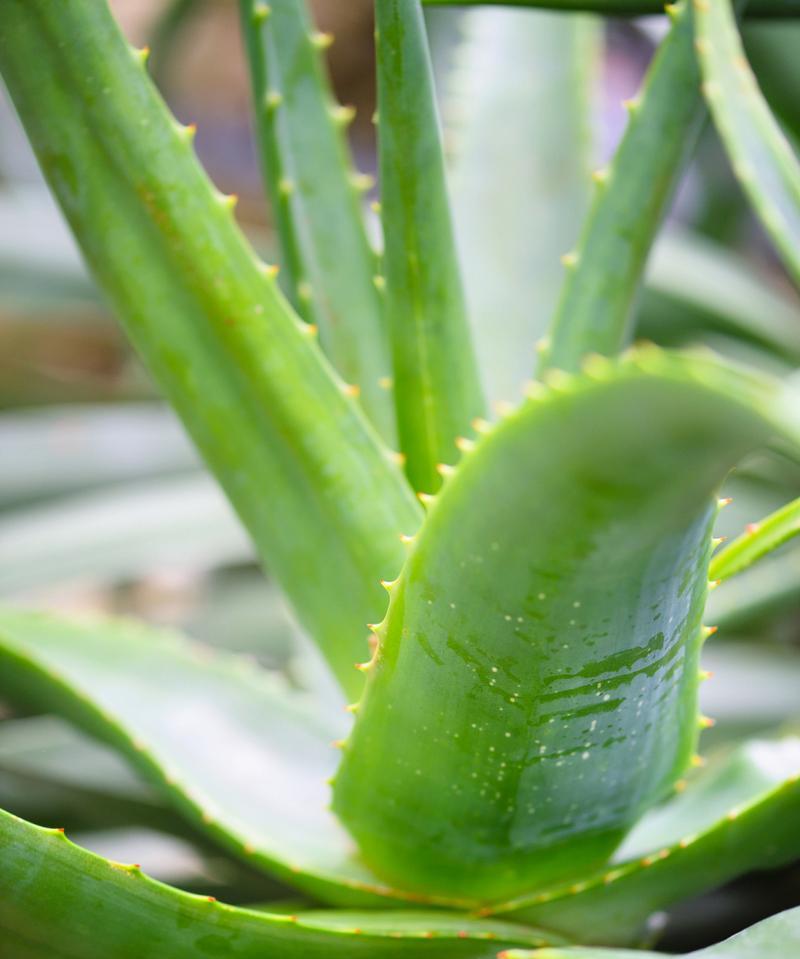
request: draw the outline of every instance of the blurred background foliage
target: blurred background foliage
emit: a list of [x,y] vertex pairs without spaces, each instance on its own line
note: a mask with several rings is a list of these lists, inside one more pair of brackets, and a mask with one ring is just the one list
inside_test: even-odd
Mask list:
[[[203,641],[238,651],[327,695],[325,672],[280,597],[257,567],[246,536],[125,341],[81,264],[76,248],[40,177],[7,99],[0,103],[0,599],[71,610],[108,612],[181,627]],[[559,258],[576,240],[590,187],[589,171],[611,155],[627,118],[621,102],[634,94],[664,24],[661,18],[566,24],[557,14],[496,8],[470,12],[432,9],[429,18],[462,259],[488,394],[496,401],[514,400],[535,359],[512,350],[514,328],[545,330],[562,279]],[[707,124],[653,255],[636,316],[638,335],[666,345],[703,345],[788,376],[800,365],[800,301],[741,195],[711,127]],[[40,822],[67,827],[77,841],[121,861],[137,861],[158,878],[236,901],[265,901],[291,895],[222,854],[176,819],[153,790],[114,756],[52,717],[21,714],[0,703],[0,806]],[[274,257],[274,242],[250,130],[250,97],[235,0],[115,0],[111,3],[132,43],[152,46],[151,72],[180,120],[198,124],[197,151],[218,187],[241,197],[236,215],[257,246]],[[713,593],[709,621],[721,628],[708,648],[704,711],[718,720],[704,744],[712,762],[733,738],[795,726],[800,709],[800,547],[794,543]],[[329,63],[339,101],[358,108],[350,139],[359,170],[375,173],[373,50],[370,0],[315,0],[312,5],[319,28],[335,35]],[[666,949],[696,946],[711,941],[778,909],[800,904],[800,867],[744,880],[666,916]],[[800,139],[800,24],[763,22],[745,28],[748,51],[763,87],[794,144]],[[727,537],[798,494],[800,466],[777,449],[748,459],[728,481],[719,534]]]

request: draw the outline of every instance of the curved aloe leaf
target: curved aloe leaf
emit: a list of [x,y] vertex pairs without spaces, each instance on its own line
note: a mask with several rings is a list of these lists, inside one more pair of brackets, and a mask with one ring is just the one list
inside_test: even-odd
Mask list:
[[710,580],[721,581],[738,574],[781,545],[800,533],[800,499],[791,502],[759,522],[750,525],[742,535],[718,552],[712,559],[709,570]]
[[413,532],[420,514],[405,480],[347,392],[238,230],[228,201],[214,190],[193,155],[190,131],[176,124],[146,76],[140,55],[127,46],[104,3],[91,0],[9,0],[0,11],[0,68],[44,171],[81,244],[85,256],[136,345],[230,497],[264,560],[290,597],[304,625],[323,648],[345,689],[358,689],[352,665],[366,650],[365,624],[384,608],[379,580],[395,573],[402,561],[399,534]]
[[522,921],[539,923],[579,941],[620,946],[637,941],[650,915],[692,895],[720,885],[741,874],[755,869],[776,867],[794,860],[800,851],[800,740],[795,737],[774,741],[754,741],[740,748],[719,766],[711,768],[681,794],[653,812],[637,826],[609,867],[573,883],[515,903],[500,910]]
[[0,810],[0,926],[5,950],[16,959],[47,959],[55,954],[80,955],[82,959],[195,959],[199,955],[235,956],[239,959],[307,959],[311,956],[351,959],[358,957],[400,959],[413,949],[414,955],[434,959],[493,959],[503,945],[541,946],[554,938],[515,924],[435,912],[402,914],[373,912],[340,914],[321,911],[288,915],[239,908],[216,901],[213,897],[185,893],[150,879],[137,866],[108,861],[71,843],[59,829],[42,829]]
[[589,17],[566,17],[539,12],[495,9],[469,10],[458,24],[464,37],[454,54],[456,65],[444,75],[443,113],[454,218],[473,333],[484,387],[490,402],[516,402],[529,376],[536,343],[544,334],[556,303],[561,280],[557,259],[576,242],[589,203],[591,179],[590,93],[598,65],[600,42],[599,24]]
[[540,360],[540,370],[555,367],[575,372],[584,356],[592,352],[611,356],[621,349],[631,334],[631,309],[642,278],[647,255],[700,127],[704,111],[698,88],[698,74],[694,56],[691,8],[685,3],[671,8],[672,27],[655,54],[639,96],[628,103],[630,119],[610,166],[596,173],[596,194],[575,251],[561,258],[567,272],[548,338]]
[[329,798],[326,782],[337,767],[336,739],[347,732],[346,716],[337,703],[332,707],[318,698],[293,691],[277,677],[262,671],[249,659],[216,652],[171,634],[124,622],[69,623],[53,617],[0,608],[0,692],[54,711],[122,752],[167,794],[189,820],[247,861],[330,903],[358,905],[379,903],[381,899],[425,901],[387,887],[355,858],[351,841],[327,807]]
[[468,453],[435,502],[397,582],[391,586],[389,612],[377,630],[378,649],[368,667],[368,685],[336,779],[334,808],[357,840],[371,868],[402,888],[496,900],[579,875],[607,858],[632,823],[683,776],[696,747],[698,667],[711,530],[717,507],[710,496],[737,459],[778,431],[798,433],[781,386],[709,360],[664,354],[651,347],[618,364],[597,357],[582,377],[555,376]]
[[[779,914],[761,922],[717,945],[686,954],[684,959],[786,959],[800,951],[800,909],[793,909]],[[574,948],[554,949],[547,948],[536,952],[515,949],[499,953],[498,959],[663,959],[664,953],[652,953],[639,951]]]
[[392,345],[397,420],[401,448],[407,459],[407,473],[415,489],[432,494],[442,482],[436,465],[454,462],[457,457],[456,438],[469,434],[471,420],[483,411],[478,376],[470,339],[446,191],[444,165],[423,16],[419,0],[376,0],[381,207],[384,232],[384,262],[386,308]]
[[[664,5],[658,0],[421,0],[427,6],[471,6],[498,5],[516,7],[546,8],[561,11],[583,11],[606,15],[629,16],[664,13]],[[752,0],[747,7],[747,16],[758,17],[777,17],[796,16],[800,11],[797,0]]]
[[729,0],[701,0],[696,6],[697,50],[703,76],[703,91],[736,175],[766,230],[796,282],[800,283],[800,164],[762,94],[746,58]]
[[363,407],[384,437],[393,442],[395,427],[391,391],[385,387],[390,371],[390,356],[380,293],[376,287],[377,259],[369,244],[361,211],[361,193],[351,168],[344,131],[353,111],[336,105],[325,74],[321,51],[331,38],[314,31],[304,0],[240,0],[243,28],[251,71],[255,104],[255,127],[261,150],[264,177],[270,196],[282,249],[287,292],[303,318],[319,327],[322,346],[345,381],[359,387]]

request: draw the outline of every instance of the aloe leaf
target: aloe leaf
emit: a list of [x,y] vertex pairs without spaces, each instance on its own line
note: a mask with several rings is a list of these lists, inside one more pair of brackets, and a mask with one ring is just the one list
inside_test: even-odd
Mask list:
[[473,333],[485,391],[490,402],[516,402],[529,375],[536,342],[544,335],[557,300],[561,279],[557,259],[576,242],[589,203],[591,158],[590,110],[600,45],[599,24],[587,17],[565,17],[536,11],[481,9],[466,12],[457,25],[464,36],[453,54],[454,65],[443,77],[443,113],[454,219]]
[[427,898],[395,891],[377,878],[356,859],[351,841],[328,808],[327,781],[338,763],[335,742],[346,733],[347,721],[341,706],[292,690],[278,677],[262,671],[252,661],[188,642],[179,636],[120,621],[70,623],[51,616],[0,609],[0,695],[14,696],[58,714],[120,751],[168,796],[189,821],[254,866],[259,867],[329,903],[373,906],[382,900],[423,901]]
[[696,7],[697,52],[703,76],[703,91],[716,126],[731,161],[734,172],[791,275],[800,284],[800,164],[762,94],[745,55],[732,7],[726,0],[702,0]]
[[614,354],[630,339],[632,306],[641,282],[647,256],[700,127],[705,112],[698,90],[698,73],[694,57],[691,7],[685,3],[669,8],[673,26],[655,53],[639,96],[627,103],[630,118],[610,166],[595,173],[595,197],[575,250],[562,257],[566,275],[548,338],[540,358],[540,370],[555,367],[574,372],[587,353]]
[[217,901],[212,897],[185,893],[150,879],[137,866],[108,861],[73,844],[57,829],[42,829],[0,810],[0,842],[4,853],[0,865],[0,920],[4,948],[11,949],[15,959],[45,959],[54,955],[80,955],[81,959],[141,959],[195,959],[199,954],[234,955],[241,959],[305,959],[312,956],[352,959],[356,957],[403,957],[413,948],[415,955],[437,959],[493,959],[502,946],[517,945],[536,947],[554,939],[516,924],[435,912],[338,914],[320,911],[290,915],[239,908]]
[[800,307],[797,298],[769,283],[769,277],[758,271],[744,258],[698,234],[673,226],[663,231],[655,243],[647,266],[646,283],[636,321],[636,335],[668,346],[712,332],[720,332],[763,347],[795,366],[800,363]]
[[197,465],[196,457],[182,430],[170,412],[159,405],[139,403],[116,407],[105,405],[67,406],[0,412],[0,443],[4,456],[3,470],[0,474],[0,509],[18,508],[21,504],[147,477],[185,472]]
[[789,503],[757,523],[750,524],[743,534],[719,551],[712,559],[709,570],[709,577],[715,581],[722,581],[736,575],[795,536],[800,532],[800,498]]
[[605,860],[638,817],[682,778],[696,749],[698,668],[711,531],[717,508],[710,495],[741,456],[779,431],[797,432],[783,386],[707,359],[673,356],[650,347],[618,363],[598,357],[579,378],[560,373],[481,440],[449,479],[413,544],[400,578],[390,587],[390,611],[376,630],[379,646],[369,665],[366,691],[335,782],[334,806],[374,870],[400,888],[496,900],[574,877]]
[[765,559],[756,566],[747,570],[737,577],[735,585],[723,585],[711,594],[708,610],[708,620],[722,630],[739,629],[749,626],[769,616],[794,608],[800,599],[800,549],[789,549],[786,553]]
[[[686,954],[684,959],[767,959],[785,959],[800,950],[800,909],[792,909],[769,918],[739,933],[720,944]],[[663,959],[664,954],[638,951],[574,948],[546,949],[534,952],[514,949],[499,953],[498,959]]]
[[[629,16],[664,13],[664,5],[658,0],[421,0],[425,6],[459,6],[464,7],[497,5],[515,7],[545,8],[561,11],[582,11],[606,15]],[[784,17],[797,15],[800,10],[796,0],[752,0],[747,7],[747,15],[754,17]]]
[[150,479],[68,497],[64,500],[14,511],[0,521],[0,597],[20,597],[32,594],[54,584],[87,580],[106,584],[179,563],[186,569],[201,571],[226,563],[251,560],[253,549],[232,510],[211,478],[203,474]]
[[800,851],[800,739],[791,736],[783,740],[750,742],[695,780],[682,793],[654,811],[639,824],[610,866],[569,885],[527,898],[526,906],[519,900],[508,913],[516,919],[542,924],[575,940],[600,945],[627,945],[637,940],[650,914],[754,869],[776,867],[794,860]]
[[[345,387],[328,366],[305,326],[284,301],[269,270],[260,264],[235,224],[230,202],[215,191],[193,155],[190,130],[180,127],[168,112],[145,73],[141,55],[127,46],[103,1],[71,0],[54,5],[44,0],[10,0],[0,15],[0,68],[45,173],[81,245],[88,263],[126,326],[127,331],[228,494],[263,559],[288,594],[304,625],[320,644],[345,689],[359,688],[352,666],[366,648],[364,624],[379,614],[384,602],[378,580],[394,574],[402,561],[399,534],[412,532],[419,521],[419,510],[398,467],[392,462]],[[32,56],[40,66],[30,71]]]
[[386,385],[391,363],[380,294],[375,285],[377,258],[370,247],[361,210],[361,189],[351,167],[344,131],[354,112],[335,103],[325,72],[322,52],[332,37],[314,31],[304,0],[240,0],[241,17],[251,71],[255,105],[255,129],[260,146],[264,177],[270,196],[282,249],[287,293],[303,318],[319,327],[322,346],[345,381],[359,387],[363,407],[387,441],[393,441],[395,429],[392,395]]
[[416,490],[432,494],[442,482],[436,465],[453,463],[457,457],[456,438],[470,434],[470,421],[482,412],[478,373],[471,345],[446,189],[443,156],[424,21],[419,0],[376,0],[379,159],[384,246],[385,302],[392,346],[396,410],[401,451],[407,456],[406,472]]

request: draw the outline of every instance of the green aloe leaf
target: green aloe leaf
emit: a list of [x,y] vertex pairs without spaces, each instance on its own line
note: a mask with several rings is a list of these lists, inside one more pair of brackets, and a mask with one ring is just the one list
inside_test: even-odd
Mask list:
[[501,947],[515,945],[537,947],[555,938],[513,923],[435,912],[393,913],[378,912],[346,913],[318,911],[290,915],[239,908],[216,901],[213,897],[185,893],[150,879],[137,866],[108,861],[73,844],[57,829],[42,829],[0,810],[0,921],[4,948],[16,959],[46,959],[53,956],[80,955],[81,959],[195,959],[199,955],[262,959],[266,955],[274,959],[401,958],[413,950],[415,956],[437,959],[493,959]]
[[356,905],[378,903],[383,899],[426,901],[389,888],[356,859],[351,841],[328,808],[328,778],[334,773],[338,758],[334,742],[348,731],[342,707],[290,689],[281,679],[258,668],[250,658],[233,656],[190,642],[180,636],[121,621],[70,623],[51,616],[0,609],[0,693],[57,713],[121,752],[164,791],[187,819],[246,860],[327,902]]
[[322,346],[345,381],[359,387],[363,406],[383,436],[393,442],[395,427],[391,390],[386,388],[391,366],[380,292],[376,289],[377,259],[369,244],[361,209],[361,190],[351,165],[344,131],[354,112],[335,103],[324,69],[323,50],[332,37],[314,31],[304,0],[240,0],[242,23],[251,71],[255,108],[255,129],[260,146],[265,183],[268,188],[282,249],[287,293],[303,318],[319,327]]
[[765,559],[757,565],[745,571],[737,577],[735,584],[725,584],[711,594],[708,610],[708,620],[723,630],[743,628],[771,615],[794,608],[800,598],[800,549],[790,548],[786,553]]
[[567,275],[540,361],[540,370],[555,367],[574,372],[588,353],[612,355],[619,351],[630,337],[632,307],[641,282],[647,256],[700,127],[705,112],[698,90],[698,73],[694,56],[691,7],[684,3],[670,8],[673,26],[656,52],[639,96],[628,102],[629,122],[610,165],[596,173],[596,194],[576,248],[562,258]]
[[0,68],[43,169],[81,245],[86,259],[138,348],[236,508],[264,560],[291,599],[305,627],[320,644],[345,689],[359,689],[353,666],[366,650],[365,623],[379,615],[384,603],[378,580],[394,574],[403,560],[399,534],[414,532],[420,511],[403,477],[341,381],[327,365],[316,343],[279,293],[274,279],[253,253],[235,223],[230,203],[214,190],[194,156],[190,132],[172,118],[147,77],[140,55],[126,44],[103,1],[70,0],[54,5],[46,0],[10,0],[0,11]]
[[770,283],[770,276],[763,271],[756,270],[749,261],[726,248],[690,231],[673,226],[662,231],[655,243],[647,267],[646,283],[641,304],[637,312],[636,335],[666,346],[707,337],[708,333],[722,333],[764,348],[794,366],[800,365],[800,305],[795,295]]
[[[427,6],[467,6],[500,5],[504,6],[545,8],[562,11],[583,11],[607,15],[629,16],[664,13],[664,5],[658,0],[421,0]],[[800,11],[797,0],[752,0],[747,7],[747,16],[760,17],[777,17],[796,16]]]
[[702,0],[696,6],[696,45],[704,82],[703,91],[713,118],[731,161],[734,172],[792,276],[800,284],[800,164],[760,90],[747,60],[737,28],[733,9],[728,0]]
[[457,460],[456,438],[469,434],[471,420],[483,412],[478,375],[472,348],[445,184],[444,163],[423,14],[418,0],[376,0],[379,159],[383,229],[386,309],[392,344],[395,395],[400,446],[407,459],[407,473],[416,490],[432,494],[442,482],[436,466]]
[[334,806],[374,870],[401,888],[495,900],[575,877],[604,861],[638,817],[684,776],[696,746],[699,657],[715,501],[710,497],[733,464],[776,432],[797,432],[783,386],[707,359],[669,355],[651,347],[617,363],[596,356],[581,377],[558,373],[469,452],[434,504],[391,593],[388,616],[376,629],[379,647],[368,667],[368,685],[335,782]]
[[88,580],[108,584],[175,564],[201,571],[226,563],[249,561],[253,556],[252,546],[226,499],[211,478],[196,471],[189,475],[143,480],[10,512],[6,517],[0,516],[0,597],[26,596],[55,584]]
[[781,545],[800,533],[800,498],[787,504],[775,512],[756,523],[750,524],[743,534],[719,551],[712,559],[709,570],[710,580],[722,581],[738,574]]
[[544,335],[558,297],[561,280],[558,258],[575,243],[589,205],[592,136],[590,130],[591,94],[598,69],[601,34],[599,24],[589,17],[566,17],[536,11],[489,8],[468,11],[457,24],[463,38],[453,54],[454,66],[443,75],[443,113],[453,211],[471,321],[485,391],[490,402],[516,402],[529,375],[537,341]]
[[[800,947],[800,908],[786,911],[761,922],[714,946],[685,954],[685,959],[785,959],[796,954]],[[546,949],[534,952],[514,949],[499,953],[499,959],[663,959],[664,954],[639,951],[573,948]]]
[[642,819],[608,867],[567,884],[503,907],[500,911],[522,921],[540,923],[577,941],[601,945],[627,945],[639,940],[650,914],[754,869],[776,867],[794,860],[800,851],[800,738],[788,737],[777,741],[751,741],[690,783],[684,791]]

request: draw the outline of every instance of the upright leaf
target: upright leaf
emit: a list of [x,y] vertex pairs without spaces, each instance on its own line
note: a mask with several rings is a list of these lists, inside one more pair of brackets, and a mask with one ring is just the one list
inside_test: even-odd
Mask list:
[[729,0],[701,0],[696,3],[696,45],[703,77],[703,91],[736,175],[795,282],[800,283],[800,164],[762,94],[746,58]]
[[92,0],[8,0],[0,11],[0,68],[45,173],[81,245],[87,261],[126,326],[127,331],[230,497],[264,560],[289,595],[304,625],[321,645],[345,688],[358,689],[352,665],[366,650],[365,625],[385,606],[378,580],[394,574],[401,562],[399,534],[413,532],[420,516],[407,485],[340,380],[330,370],[309,333],[280,295],[270,270],[259,263],[234,222],[230,203],[214,190],[192,154],[191,131],[176,124],[146,76],[141,55],[127,46],[104,3]]
[[395,431],[392,397],[386,383],[391,367],[380,294],[376,287],[377,259],[367,240],[361,209],[361,190],[350,164],[345,134],[353,110],[335,104],[326,76],[321,53],[332,38],[314,31],[303,0],[240,0],[242,22],[251,72],[255,106],[255,129],[260,147],[264,179],[269,192],[283,254],[286,288],[301,316],[319,327],[322,346],[345,381],[358,386],[365,410],[385,439],[392,441]]
[[482,410],[477,370],[471,346],[445,183],[444,164],[424,22],[419,0],[376,0],[381,207],[384,232],[385,299],[393,352],[394,383],[400,446],[407,458],[407,473],[416,490],[432,494],[442,482],[436,465],[452,463],[457,457],[456,438],[470,433],[470,423]]
[[671,9],[672,27],[655,54],[639,96],[627,103],[630,119],[610,166],[595,173],[596,193],[576,249],[562,258],[566,274],[547,342],[540,360],[540,370],[553,367],[576,372],[583,357],[592,352],[611,356],[620,350],[630,337],[632,307],[641,282],[647,256],[696,137],[703,114],[694,55],[691,9],[685,2]]
[[537,341],[544,335],[557,300],[560,284],[559,256],[576,242],[589,203],[591,158],[590,112],[600,44],[600,26],[592,19],[518,10],[482,9],[465,12],[459,24],[463,37],[453,54],[453,67],[445,74],[443,110],[454,216],[471,321],[483,383],[490,402],[516,402],[529,375]]
[[758,522],[750,524],[742,535],[722,549],[712,560],[709,574],[712,580],[724,580],[738,574],[781,545],[800,533],[800,499],[791,502]]
[[388,616],[376,629],[379,644],[368,669],[368,685],[336,779],[333,804],[373,869],[401,888],[494,900],[575,878],[606,859],[635,820],[685,775],[696,747],[701,622],[716,505],[710,496],[739,457],[780,430],[799,436],[781,386],[710,361],[664,354],[652,348],[617,364],[597,358],[581,378],[556,377],[495,428],[460,465],[437,499],[391,592]]

